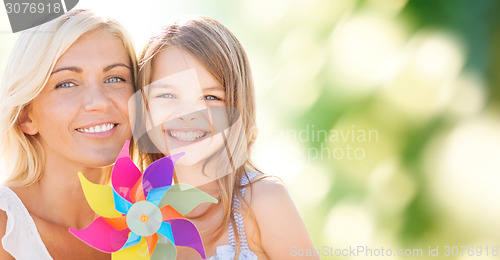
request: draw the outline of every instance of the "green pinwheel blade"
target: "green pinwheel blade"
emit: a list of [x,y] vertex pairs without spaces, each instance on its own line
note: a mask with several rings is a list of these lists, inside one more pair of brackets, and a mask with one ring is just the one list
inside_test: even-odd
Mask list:
[[218,203],[217,199],[202,191],[194,187],[187,184],[180,183],[172,185],[166,192],[160,201],[158,207],[160,208],[166,205],[170,205],[183,215],[185,215],[195,208],[197,206],[202,203],[209,202],[214,203]]
[[167,260],[176,259],[177,254],[175,245],[167,238],[163,236],[160,234],[158,234],[158,241],[156,245],[153,253],[150,259],[151,260]]

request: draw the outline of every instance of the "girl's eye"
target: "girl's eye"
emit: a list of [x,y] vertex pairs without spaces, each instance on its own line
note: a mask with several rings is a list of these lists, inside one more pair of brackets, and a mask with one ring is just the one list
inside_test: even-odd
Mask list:
[[108,79],[104,82],[107,83],[116,83],[120,82],[125,81],[124,79],[117,77],[113,77]]
[[156,96],[158,97],[171,99],[175,98],[175,96],[169,93],[165,94],[163,94]]
[[77,85],[71,82],[63,82],[65,83],[61,83],[55,86],[55,88],[69,88]]
[[206,95],[208,96],[204,96],[203,99],[206,100],[213,100],[220,101],[221,99],[215,96],[211,95]]

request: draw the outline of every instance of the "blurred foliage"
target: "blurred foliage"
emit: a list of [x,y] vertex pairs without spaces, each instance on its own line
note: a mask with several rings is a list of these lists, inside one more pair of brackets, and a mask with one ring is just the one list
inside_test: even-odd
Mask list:
[[[264,55],[255,76],[266,78],[258,80],[257,89],[264,87],[259,97],[266,110],[259,115],[270,113],[273,120],[280,118],[273,131],[261,134],[262,149],[283,131],[295,130],[295,134],[284,138],[299,146],[298,153],[304,157],[302,163],[296,163],[301,173],[289,178],[292,193],[305,218],[316,245],[320,247],[326,245],[341,248],[351,245],[385,246],[396,248],[425,248],[429,246],[498,245],[499,229],[498,221],[484,222],[482,217],[461,218],[462,211],[451,205],[462,196],[467,199],[462,206],[478,215],[492,215],[500,217],[497,205],[474,205],[475,200],[487,196],[499,197],[498,193],[474,196],[469,193],[490,189],[489,179],[498,180],[499,168],[491,168],[482,176],[474,171],[465,173],[480,179],[477,187],[469,190],[463,176],[456,176],[439,160],[454,152],[447,150],[449,137],[462,126],[473,125],[486,116],[493,127],[482,129],[493,133],[498,127],[499,77],[498,50],[500,21],[496,13],[500,6],[500,2],[493,0],[468,1],[462,0],[365,1],[290,1],[280,19],[270,26],[258,27],[258,37],[245,36],[251,46]],[[310,158],[311,154],[303,151],[320,151],[326,145],[332,149],[345,146],[347,142],[332,142],[327,135],[320,140],[311,140],[311,134],[345,130],[365,130],[376,129],[380,137],[379,142],[349,142],[367,151],[363,160],[325,158]],[[488,153],[479,146],[473,153],[479,153],[477,161],[457,157],[449,163],[476,165],[489,158],[480,155]],[[498,143],[498,132],[491,135],[478,131],[472,133],[479,141]],[[266,165],[277,172],[288,158],[276,159],[275,155]],[[303,182],[318,167],[322,173],[316,183]],[[447,180],[454,183],[452,193],[444,194],[440,190]],[[308,202],[306,192],[321,193],[321,199]],[[297,139],[298,134],[308,128],[309,137],[307,141]],[[330,183],[325,192],[316,191],[326,179]],[[281,176],[287,180],[287,172],[280,172]],[[264,152],[268,158],[275,152]],[[336,61],[337,54],[341,54],[342,60]]]

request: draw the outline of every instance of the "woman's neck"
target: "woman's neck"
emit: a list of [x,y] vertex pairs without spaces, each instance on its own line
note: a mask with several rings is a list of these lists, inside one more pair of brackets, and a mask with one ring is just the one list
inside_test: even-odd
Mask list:
[[82,189],[78,176],[78,172],[82,172],[87,179],[92,182],[98,184],[105,184],[109,181],[109,176],[106,172],[106,168],[87,168],[68,162],[54,161],[47,157],[44,169],[39,180],[34,184],[26,188],[20,189],[15,189],[16,193],[21,193],[23,201],[32,215],[34,214],[41,218],[66,228],[82,229],[92,222],[97,216],[88,204]]

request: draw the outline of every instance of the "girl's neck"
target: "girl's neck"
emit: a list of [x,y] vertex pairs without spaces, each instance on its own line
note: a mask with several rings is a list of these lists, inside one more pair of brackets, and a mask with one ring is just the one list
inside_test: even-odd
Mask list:
[[198,188],[203,187],[205,191],[205,189],[217,189],[217,185],[216,180],[218,179],[216,163],[217,162],[213,161],[204,166],[202,161],[193,165],[189,165],[175,164],[175,181],[178,183],[184,183]]

